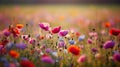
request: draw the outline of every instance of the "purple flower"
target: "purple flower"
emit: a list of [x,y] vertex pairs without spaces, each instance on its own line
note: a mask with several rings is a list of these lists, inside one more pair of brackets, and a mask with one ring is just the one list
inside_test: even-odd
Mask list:
[[6,36],[10,36],[11,33],[6,29],[3,31],[4,36],[5,35]]
[[48,31],[50,26],[48,23],[39,23],[40,28],[46,31]]
[[45,50],[47,53],[51,53],[53,51],[49,48],[45,48],[47,49]]
[[53,64],[54,62],[54,61],[51,57],[47,56],[43,57],[41,57],[41,61],[49,64]]
[[103,46],[105,49],[112,48],[114,47],[115,43],[114,41],[109,41],[105,42]]
[[65,46],[65,42],[63,41],[59,41],[58,46],[59,47],[64,47]]
[[20,49],[24,49],[27,48],[27,44],[23,43],[20,43],[16,44],[16,47]]
[[72,46],[75,42],[74,40],[69,40],[69,42]]
[[98,53],[98,49],[96,48],[92,48],[91,51],[96,53],[97,51]]
[[9,67],[9,63],[7,59],[3,57],[3,59],[1,56],[0,61],[1,62],[5,63],[4,64],[4,67]]
[[59,33],[60,37],[61,35],[62,37],[67,35],[68,34],[68,30],[61,30]]
[[120,62],[120,53],[116,53],[118,54],[114,54],[113,57],[114,60]]
[[29,60],[25,57],[21,57],[21,60]]
[[6,47],[8,51],[11,50],[14,45],[14,44],[15,43],[11,42],[7,44]]

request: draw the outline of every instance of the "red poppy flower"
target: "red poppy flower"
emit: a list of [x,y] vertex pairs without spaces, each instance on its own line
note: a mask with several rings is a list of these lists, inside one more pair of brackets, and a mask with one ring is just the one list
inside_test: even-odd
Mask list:
[[81,35],[79,34],[81,33],[77,32],[75,33],[77,37]]
[[31,61],[27,60],[23,60],[20,62],[20,66],[23,67],[35,67],[33,63]]
[[111,28],[113,29],[109,29],[111,30],[109,31],[111,35],[119,36],[118,35],[120,34],[120,30],[119,29]]
[[14,58],[18,58],[19,57],[19,53],[14,50],[10,50],[9,55]]
[[105,25],[105,27],[109,28],[111,26],[110,22],[107,22],[103,25]]
[[79,55],[80,53],[80,48],[74,45],[72,45],[68,47],[68,52],[70,52],[75,55]]

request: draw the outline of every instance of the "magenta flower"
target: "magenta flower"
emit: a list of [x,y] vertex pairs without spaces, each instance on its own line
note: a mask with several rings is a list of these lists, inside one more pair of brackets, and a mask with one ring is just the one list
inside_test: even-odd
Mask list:
[[78,58],[77,62],[80,63],[82,63],[86,61],[87,60],[87,56],[86,55],[82,55]]
[[113,59],[116,61],[120,62],[120,53],[117,53],[113,55]]
[[59,33],[60,37],[61,35],[62,37],[67,35],[68,34],[68,30],[61,30]]
[[112,48],[115,46],[115,42],[113,41],[109,41],[105,42],[103,46],[105,49]]
[[42,56],[41,59],[41,61],[49,64],[53,64],[54,62],[54,61],[51,57],[47,56]]
[[35,44],[36,40],[34,39],[30,39],[29,42],[31,44]]
[[50,27],[51,26],[47,23],[40,23],[39,25],[41,29],[44,29],[42,30],[48,31]]
[[10,36],[11,33],[6,29],[3,31],[4,36],[5,35],[6,36]]
[[59,32],[61,28],[61,26],[60,26],[53,28],[51,32],[54,34],[59,33]]
[[90,44],[92,44],[92,39],[88,39],[87,42]]

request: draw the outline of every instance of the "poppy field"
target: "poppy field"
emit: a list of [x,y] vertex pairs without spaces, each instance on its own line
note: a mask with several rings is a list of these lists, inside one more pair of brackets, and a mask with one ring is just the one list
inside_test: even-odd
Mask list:
[[120,67],[120,13],[120,9],[118,5],[73,5],[63,5],[65,6],[59,5],[28,5],[10,5],[4,6],[0,6],[0,67]]

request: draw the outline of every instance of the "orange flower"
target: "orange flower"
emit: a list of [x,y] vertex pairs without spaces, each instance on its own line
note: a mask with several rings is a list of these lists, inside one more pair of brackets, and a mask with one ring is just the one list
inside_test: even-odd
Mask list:
[[40,40],[44,39],[44,36],[40,36]]
[[18,58],[19,57],[19,53],[14,50],[10,50],[9,55],[14,58]]
[[79,55],[80,53],[80,48],[74,45],[72,45],[68,47],[68,52],[70,52],[75,55]]
[[17,24],[16,26],[18,29],[22,29],[23,28],[23,24]]
[[103,25],[105,25],[105,27],[109,28],[111,26],[110,22],[107,22]]

